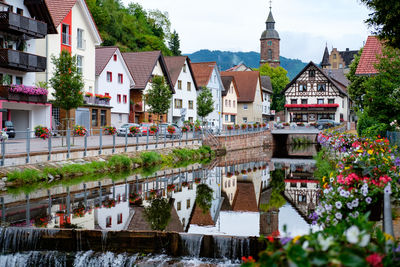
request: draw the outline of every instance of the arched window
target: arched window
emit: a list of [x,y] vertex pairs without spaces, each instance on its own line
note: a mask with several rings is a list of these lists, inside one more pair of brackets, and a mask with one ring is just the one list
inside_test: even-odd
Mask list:
[[269,49],[268,52],[268,60],[272,60],[272,49]]

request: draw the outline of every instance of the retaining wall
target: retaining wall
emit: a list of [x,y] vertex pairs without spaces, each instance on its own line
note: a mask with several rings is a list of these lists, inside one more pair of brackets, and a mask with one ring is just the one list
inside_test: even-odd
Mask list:
[[272,135],[270,131],[262,131],[264,132],[247,133],[242,135],[224,136],[216,136],[222,147],[225,147],[226,151],[232,151],[246,149],[250,148],[265,147],[272,147],[273,143]]

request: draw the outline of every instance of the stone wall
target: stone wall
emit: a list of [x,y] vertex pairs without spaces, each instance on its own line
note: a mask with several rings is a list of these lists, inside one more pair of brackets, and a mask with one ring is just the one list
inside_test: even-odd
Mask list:
[[[225,148],[227,152],[230,151],[240,150],[244,149],[262,147],[272,147],[273,142],[272,141],[272,135],[270,131],[265,131],[261,132],[249,133],[241,135],[225,136],[216,136],[221,145],[221,147]],[[205,139],[204,144],[208,143]]]

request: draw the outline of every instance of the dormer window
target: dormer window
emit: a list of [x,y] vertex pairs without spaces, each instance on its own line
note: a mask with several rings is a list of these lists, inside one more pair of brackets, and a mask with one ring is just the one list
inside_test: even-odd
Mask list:
[[309,78],[315,78],[315,70],[309,70]]

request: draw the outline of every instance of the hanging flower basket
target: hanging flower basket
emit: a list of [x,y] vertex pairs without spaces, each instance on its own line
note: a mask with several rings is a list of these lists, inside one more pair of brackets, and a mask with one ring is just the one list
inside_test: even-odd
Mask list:
[[233,130],[233,125],[228,125],[227,128],[229,131]]
[[170,125],[167,127],[167,129],[168,133],[172,134],[176,133],[174,132],[176,131],[174,126]]
[[150,128],[150,133],[152,134],[156,134],[158,131],[158,126],[154,125],[151,125]]
[[167,186],[167,191],[170,192],[174,191],[176,186],[173,184],[171,184]]
[[196,132],[201,131],[201,127],[197,125],[196,125],[194,129],[195,129]]
[[196,184],[200,184],[201,180],[201,178],[195,178],[195,182]]
[[49,138],[50,132],[48,128],[44,126],[40,125],[39,125],[34,128],[35,130],[35,136],[38,138],[40,138],[44,140],[48,138]]
[[246,124],[242,124],[241,127],[241,129],[245,130],[247,127],[247,125]]
[[182,186],[184,187],[188,187],[189,185],[189,183],[187,182],[182,182]]
[[182,127],[182,132],[188,132],[189,130],[189,126],[185,125],[183,126]]
[[236,124],[235,124],[234,128],[235,126],[235,130],[236,130],[240,129],[240,125]]
[[112,135],[116,134],[116,128],[112,126],[109,126],[104,128],[104,133],[107,135]]
[[103,205],[103,207],[108,208],[110,208],[115,207],[116,203],[114,199],[109,199],[105,201]]
[[250,168],[248,168],[247,171],[249,173],[253,170]]
[[242,174],[247,174],[247,171],[246,170],[242,170],[241,173]]
[[254,123],[253,126],[254,129],[257,129],[259,125],[256,123]]
[[266,127],[266,123],[262,123],[261,125],[264,129]]
[[153,189],[152,188],[149,192],[151,198],[154,198],[157,194],[157,190]]
[[253,172],[255,172],[259,169],[257,167],[253,167]]
[[140,133],[141,132],[140,128],[136,126],[133,126],[129,128],[130,132],[131,133],[135,135]]
[[138,193],[134,192],[130,194],[129,198],[129,202],[132,206],[133,205],[137,206],[142,204],[142,199],[140,195]]
[[229,172],[227,172],[227,177],[230,178],[233,176],[233,173]]
[[85,136],[87,134],[87,130],[84,126],[76,125],[75,125],[72,132],[74,136]]
[[235,171],[235,175],[239,175],[240,174],[239,171]]

